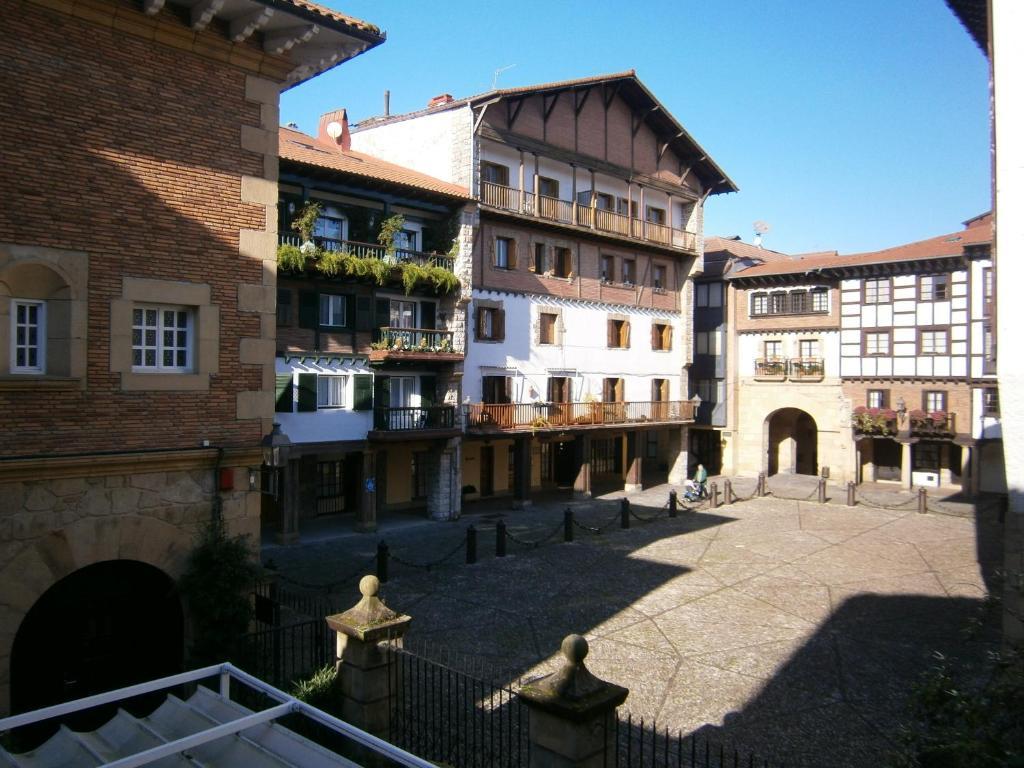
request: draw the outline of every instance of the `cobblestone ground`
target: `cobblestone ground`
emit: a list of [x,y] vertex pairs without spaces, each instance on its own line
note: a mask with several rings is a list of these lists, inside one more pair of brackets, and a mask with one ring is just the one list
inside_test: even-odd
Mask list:
[[[629,531],[619,528],[617,494],[571,505],[578,522],[573,543],[561,543],[564,501],[538,504],[525,512],[486,506],[450,525],[410,519],[390,522],[381,535],[405,563],[421,565],[454,552],[445,563],[427,570],[391,559],[391,577],[381,594],[389,605],[413,616],[409,644],[452,665],[508,681],[553,670],[560,640],[576,631],[590,640],[589,666],[597,675],[631,689],[624,709],[685,733],[702,727],[722,732],[716,735],[792,765],[879,766],[893,747],[909,691],[938,651],[965,661],[982,659],[995,640],[986,626],[968,636],[964,631],[978,620],[1002,537],[993,502],[971,505],[952,499],[931,502],[928,514],[917,513],[914,495],[877,488],[863,489],[861,506],[845,507],[845,489],[829,488],[830,503],[814,503],[815,478],[771,478],[773,495],[667,518],[664,506],[670,487],[661,486],[629,496],[635,513]],[[284,577],[311,585],[342,581],[332,591],[340,609],[357,600],[356,578],[367,571],[379,537],[341,531],[321,533],[300,546],[263,549]],[[535,547],[509,540],[509,557],[494,557],[494,525],[501,518],[518,542],[550,541]],[[479,530],[479,563],[467,566],[460,543],[470,522]],[[735,494],[750,497],[755,481],[736,479]]]

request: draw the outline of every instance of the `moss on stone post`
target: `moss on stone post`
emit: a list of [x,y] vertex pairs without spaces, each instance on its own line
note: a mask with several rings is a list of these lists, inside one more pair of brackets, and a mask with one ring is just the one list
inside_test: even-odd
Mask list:
[[529,710],[530,748],[530,767],[535,768],[594,768],[614,763],[616,708],[622,704],[628,695],[628,689],[599,679],[586,668],[584,661],[589,649],[587,641],[579,635],[569,635],[562,641],[561,650],[566,662],[561,669],[527,685],[520,692],[520,698]]
[[337,634],[336,652],[342,699],[342,719],[373,734],[385,739],[389,738],[389,713],[392,706],[390,689],[388,683],[388,653],[378,645],[384,640],[400,640],[408,628],[411,617],[399,614],[386,607],[377,596],[381,582],[375,576],[367,575],[360,580],[359,587],[362,597],[354,607],[342,613],[326,617],[327,624]]

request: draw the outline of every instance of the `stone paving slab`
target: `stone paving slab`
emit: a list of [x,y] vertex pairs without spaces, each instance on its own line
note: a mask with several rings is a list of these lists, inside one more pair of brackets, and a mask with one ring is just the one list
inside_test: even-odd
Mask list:
[[[982,659],[995,640],[989,631],[967,640],[962,631],[983,606],[1000,532],[991,503],[977,512],[955,499],[940,502],[957,514],[921,514],[907,504],[892,510],[844,506],[845,490],[830,487],[831,504],[789,500],[813,492],[814,478],[772,478],[769,485],[778,495],[643,524],[634,518],[628,531],[617,527],[617,494],[571,507],[581,523],[605,529],[600,535],[576,529],[574,543],[559,543],[564,500],[517,512],[488,506],[456,523],[393,525],[385,532],[391,550],[410,562],[427,563],[453,550],[471,521],[478,530],[480,563],[465,566],[463,550],[441,566],[425,570],[392,563],[391,578],[381,592],[388,604],[413,616],[409,644],[426,643],[424,653],[475,673],[510,680],[553,671],[561,638],[574,631],[585,635],[592,644],[588,664],[598,676],[631,688],[625,710],[685,733],[699,728],[791,765],[878,766],[886,761],[910,688],[932,661],[933,650],[970,660]],[[319,585],[335,581],[374,554],[378,537],[342,535],[289,548],[269,547],[264,550],[285,577]],[[518,539],[537,542],[555,531],[554,541],[535,548],[509,542],[509,557],[494,558],[494,525],[500,518]],[[661,515],[669,487],[661,486],[628,497],[640,517]],[[338,608],[347,608],[357,597],[354,579],[334,588]],[[885,488],[871,490],[872,499],[903,505],[912,495]],[[754,490],[753,479],[736,479],[734,487],[740,496]]]

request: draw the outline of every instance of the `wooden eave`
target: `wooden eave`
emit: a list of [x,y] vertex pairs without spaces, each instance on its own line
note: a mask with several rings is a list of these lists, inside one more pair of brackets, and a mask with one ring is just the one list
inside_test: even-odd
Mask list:
[[912,274],[922,274],[937,273],[954,270],[962,266],[963,258],[960,254],[920,259],[812,267],[800,272],[790,272],[770,274],[746,275],[742,272],[728,275],[724,278],[740,288],[761,287],[772,287],[796,284],[804,284],[853,278],[865,278]]
[[356,174],[350,174],[343,171],[281,158],[280,163],[279,183],[311,188],[353,197],[361,197],[378,202],[409,207],[418,207],[435,213],[450,214],[454,208],[472,201],[465,198],[394,181]]

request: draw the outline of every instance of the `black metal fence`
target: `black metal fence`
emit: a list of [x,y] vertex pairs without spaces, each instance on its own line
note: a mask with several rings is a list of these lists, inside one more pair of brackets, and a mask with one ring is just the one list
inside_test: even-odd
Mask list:
[[314,672],[335,661],[336,643],[334,634],[322,617],[248,633],[241,638],[235,662],[239,667],[279,688],[290,689],[294,683],[310,677]]
[[667,728],[659,728],[655,722],[645,723],[643,718],[635,720],[631,714],[624,717],[615,720],[614,759],[605,759],[606,765],[621,768],[778,768],[783,764],[767,759],[711,739],[699,732],[684,735],[681,731],[673,733]]
[[394,698],[389,725],[389,741],[428,760],[437,761],[455,768],[483,768],[527,765],[529,761],[528,722],[526,710],[511,686],[488,682],[413,653],[393,643],[386,646],[389,691]]

